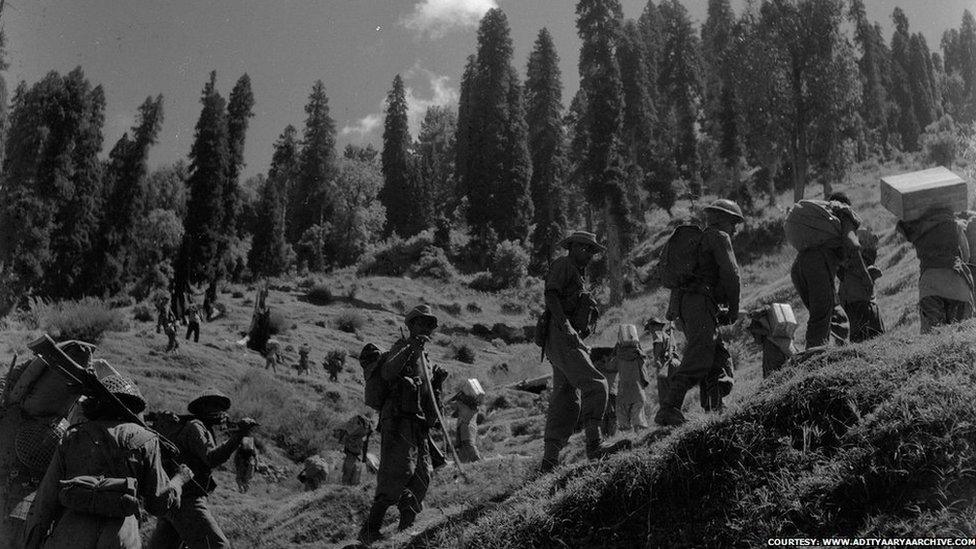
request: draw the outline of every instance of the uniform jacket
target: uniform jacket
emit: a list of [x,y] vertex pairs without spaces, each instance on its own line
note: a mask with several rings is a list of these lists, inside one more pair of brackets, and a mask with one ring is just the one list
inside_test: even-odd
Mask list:
[[729,235],[713,226],[709,226],[704,230],[698,252],[698,272],[696,277],[704,285],[710,288],[712,297],[716,303],[727,306],[733,313],[738,311],[740,296],[740,278],[739,269]]
[[230,439],[218,446],[213,434],[200,419],[190,419],[181,429],[175,437],[173,441],[181,451],[181,457],[194,473],[194,479],[184,487],[183,494],[184,498],[204,496],[216,488],[216,484],[212,477],[212,470],[228,460],[237,446],[236,442]]
[[[158,437],[149,431],[135,424],[114,420],[101,420],[80,423],[70,429],[57,449],[39,488],[27,520],[27,548],[92,549],[139,548],[141,544],[137,517],[105,517],[64,508],[59,501],[60,481],[82,476],[103,476],[107,478],[132,478],[136,480],[138,492],[148,513],[159,516],[177,505],[179,496],[176,492],[167,488],[168,478],[163,468]],[[52,534],[44,540],[46,532],[53,526]]]
[[577,266],[569,255],[564,255],[554,260],[550,266],[546,279],[545,292],[555,292],[558,296],[560,304],[566,317],[570,322],[575,330],[583,337],[590,333],[592,326],[595,322],[596,309],[589,293],[586,289],[586,279],[585,270]]
[[370,421],[365,415],[356,415],[344,423],[340,430],[344,433],[340,441],[343,445],[343,451],[347,454],[359,456],[364,452],[364,443],[367,437],[372,431],[372,426]]

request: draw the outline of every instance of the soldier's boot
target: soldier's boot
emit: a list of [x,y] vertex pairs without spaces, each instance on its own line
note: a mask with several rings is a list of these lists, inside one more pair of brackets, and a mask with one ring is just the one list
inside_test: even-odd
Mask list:
[[559,464],[559,455],[561,450],[565,444],[565,442],[560,440],[548,438],[544,440],[544,452],[540,468],[540,473],[548,473],[555,469]]
[[669,382],[663,398],[660,403],[660,407],[655,416],[655,423],[661,426],[677,426],[683,424],[686,420],[681,410],[685,393],[687,389],[678,385],[677,383]]
[[624,450],[630,450],[633,445],[632,441],[628,439],[624,439],[611,444],[603,442],[603,438],[601,432],[602,419],[588,419],[585,426],[586,450],[587,458],[591,460],[598,460]]
[[468,463],[482,460],[480,454],[476,446],[475,447],[472,440],[461,440],[458,449],[459,458],[462,463]]
[[413,510],[408,508],[400,508],[400,516],[398,526],[398,531],[403,531],[407,530],[413,526],[416,520],[417,513]]
[[368,546],[377,541],[384,539],[384,537],[380,530],[381,530],[383,519],[387,510],[387,506],[374,501],[366,521],[358,534],[358,541],[364,545]]

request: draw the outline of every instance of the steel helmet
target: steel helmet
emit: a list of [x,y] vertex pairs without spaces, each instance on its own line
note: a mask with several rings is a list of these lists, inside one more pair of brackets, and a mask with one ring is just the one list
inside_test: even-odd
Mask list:
[[717,199],[709,205],[704,208],[706,210],[712,210],[721,212],[733,217],[738,222],[744,222],[744,217],[741,208],[734,201],[727,199]]
[[132,380],[117,374],[109,374],[100,380],[102,384],[109,392],[118,397],[127,408],[133,413],[138,414],[142,412],[146,409],[147,405],[146,401],[138,388]]

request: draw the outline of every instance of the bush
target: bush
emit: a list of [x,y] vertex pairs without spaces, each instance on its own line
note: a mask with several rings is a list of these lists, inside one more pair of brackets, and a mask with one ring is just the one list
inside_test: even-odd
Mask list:
[[467,311],[474,313],[482,313],[482,309],[477,303],[471,302],[466,306]]
[[475,290],[493,292],[508,288],[518,287],[527,276],[530,259],[529,255],[521,245],[512,241],[504,241],[497,246],[492,256],[488,272],[477,275],[470,285]]
[[448,282],[455,279],[457,275],[456,270],[447,257],[444,250],[438,247],[431,246],[425,249],[422,253],[419,260],[416,264],[410,271],[411,275],[418,277],[429,278]]
[[240,291],[235,291],[231,294],[233,298],[242,298],[245,296],[244,292]]
[[327,305],[331,303],[334,298],[330,289],[325,285],[320,283],[315,285],[308,290],[305,296],[309,303],[317,305]]
[[155,318],[155,312],[153,308],[146,304],[142,303],[137,305],[133,308],[133,315],[136,320],[142,322],[152,322]]
[[336,320],[336,325],[339,330],[354,334],[365,325],[365,320],[362,315],[354,311],[346,311],[339,315]]
[[462,345],[457,347],[455,351],[455,359],[461,362],[468,364],[473,364],[475,360],[476,355],[474,350],[467,345]]
[[956,126],[951,116],[946,114],[939,120],[926,127],[925,133],[919,138],[928,162],[949,168],[951,167],[957,155],[958,141]]
[[424,251],[429,247],[433,247],[433,236],[430,230],[419,233],[406,241],[395,235],[384,241],[369,248],[364,256],[357,269],[358,275],[397,276],[402,276],[408,273],[411,267],[419,262]]
[[270,335],[277,335],[285,333],[290,328],[291,324],[282,312],[276,310],[272,310],[268,318],[268,326]]
[[444,305],[439,305],[439,308],[450,314],[454,316],[459,316],[462,312],[462,307],[459,302],[454,304]]
[[521,314],[525,312],[525,308],[524,304],[517,302],[503,302],[500,307],[502,313],[507,314],[516,315]]
[[98,344],[106,331],[125,332],[129,327],[121,311],[113,309],[104,301],[96,298],[85,298],[78,301],[66,301],[46,304],[36,299],[32,301],[29,311],[21,317],[29,327],[47,332],[56,340],[61,341],[73,339]]

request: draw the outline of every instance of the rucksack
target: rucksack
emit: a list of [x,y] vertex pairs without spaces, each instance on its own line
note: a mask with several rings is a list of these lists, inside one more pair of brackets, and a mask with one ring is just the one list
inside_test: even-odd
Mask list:
[[788,242],[798,251],[802,251],[827,244],[834,239],[839,245],[839,240],[842,236],[841,221],[831,210],[830,203],[822,200],[801,200],[790,208],[785,219],[784,230]]
[[[377,411],[381,411],[389,390],[386,382],[382,379],[380,366],[387,353],[383,352],[373,344],[368,344],[360,354],[360,361],[364,377],[364,403],[369,407]],[[368,351],[371,346],[373,349]]]
[[679,289],[694,281],[698,263],[698,252],[704,231],[701,227],[691,224],[677,226],[662,248],[660,257],[651,274],[651,278],[657,280],[665,289]]

